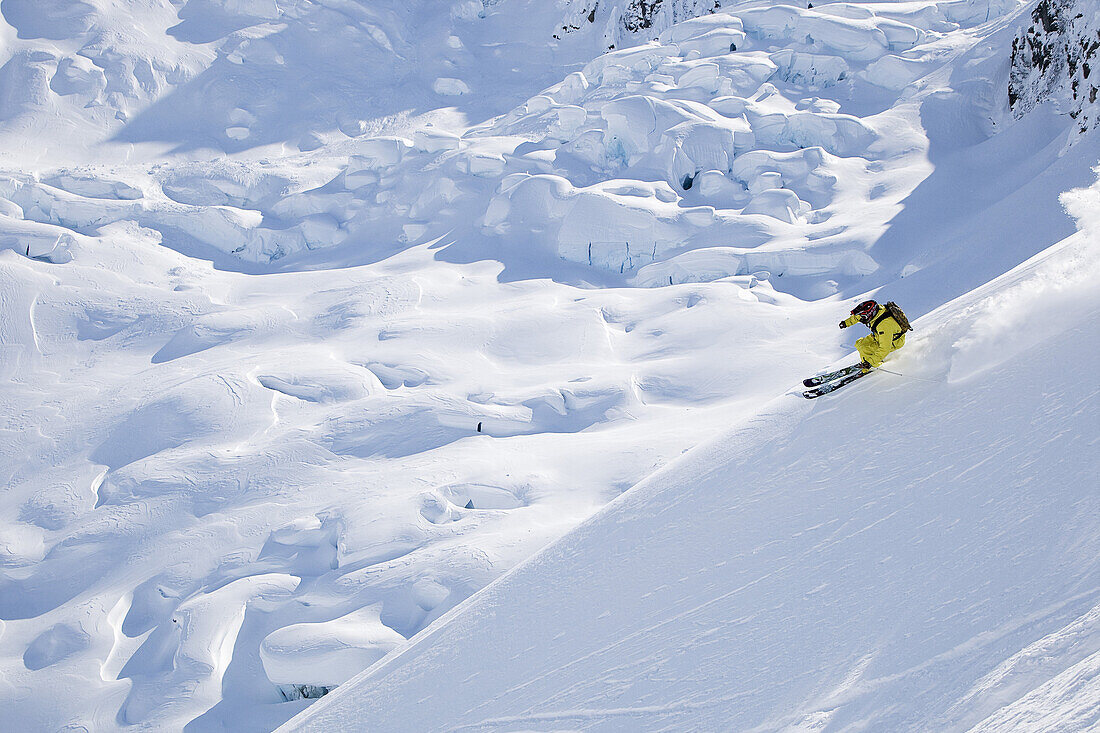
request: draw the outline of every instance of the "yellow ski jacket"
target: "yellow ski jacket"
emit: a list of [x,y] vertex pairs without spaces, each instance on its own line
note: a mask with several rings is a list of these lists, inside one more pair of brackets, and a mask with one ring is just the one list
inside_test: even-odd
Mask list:
[[[878,367],[889,353],[902,347],[905,342],[905,337],[901,327],[892,317],[888,315],[885,307],[880,306],[867,325],[871,328],[871,334],[857,340],[855,346],[862,360],[867,362],[873,367]],[[841,323],[842,327],[846,328],[860,322],[860,317],[853,315]]]

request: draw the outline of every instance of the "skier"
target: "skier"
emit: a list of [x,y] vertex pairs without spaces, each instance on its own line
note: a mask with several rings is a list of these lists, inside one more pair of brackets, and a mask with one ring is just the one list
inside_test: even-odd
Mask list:
[[905,342],[905,332],[908,328],[908,321],[903,325],[899,322],[892,309],[885,306],[880,306],[875,300],[867,300],[856,306],[851,312],[851,316],[838,324],[842,330],[861,322],[870,328],[871,334],[857,340],[855,346],[862,360],[861,366],[865,371],[881,365],[883,360],[889,353],[902,347]]
[[861,360],[858,364],[804,380],[805,387],[814,387],[802,394],[808,398],[814,398],[830,392],[867,374],[874,368],[879,367],[887,355],[903,346],[905,342],[904,333],[912,329],[905,315],[895,303],[887,302],[883,307],[873,300],[866,300],[852,309],[851,316],[839,323],[841,330],[861,322],[870,328],[871,334],[856,340],[856,348]]

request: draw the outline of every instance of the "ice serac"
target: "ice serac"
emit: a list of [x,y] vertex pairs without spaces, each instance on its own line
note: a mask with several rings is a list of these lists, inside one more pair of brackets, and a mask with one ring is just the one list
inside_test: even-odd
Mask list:
[[881,372],[814,404],[786,394],[728,433],[688,453],[621,497],[592,519],[469,601],[417,639],[287,724],[285,731],[396,730],[847,730],[927,731],[1093,730],[1098,715],[1095,616],[1100,611],[1099,500],[1092,479],[1100,470],[1095,450],[1097,387],[1091,369],[1100,345],[1095,224],[1100,222],[1100,190],[1093,188],[1066,199],[1085,229],[994,281],[924,317],[892,368],[906,377]]

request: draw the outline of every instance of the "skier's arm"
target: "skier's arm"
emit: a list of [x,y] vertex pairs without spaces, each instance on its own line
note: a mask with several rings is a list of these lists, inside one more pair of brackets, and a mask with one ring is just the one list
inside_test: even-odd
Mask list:
[[840,327],[841,329],[849,327],[854,325],[860,321],[860,318],[854,314],[840,323]]

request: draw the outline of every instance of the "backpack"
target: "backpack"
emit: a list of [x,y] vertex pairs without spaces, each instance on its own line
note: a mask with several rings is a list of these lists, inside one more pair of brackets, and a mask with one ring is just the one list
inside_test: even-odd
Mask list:
[[877,324],[884,317],[888,316],[894,319],[901,329],[901,335],[913,329],[903,311],[897,304],[892,301],[888,301],[884,306],[885,312],[872,325],[872,331]]

